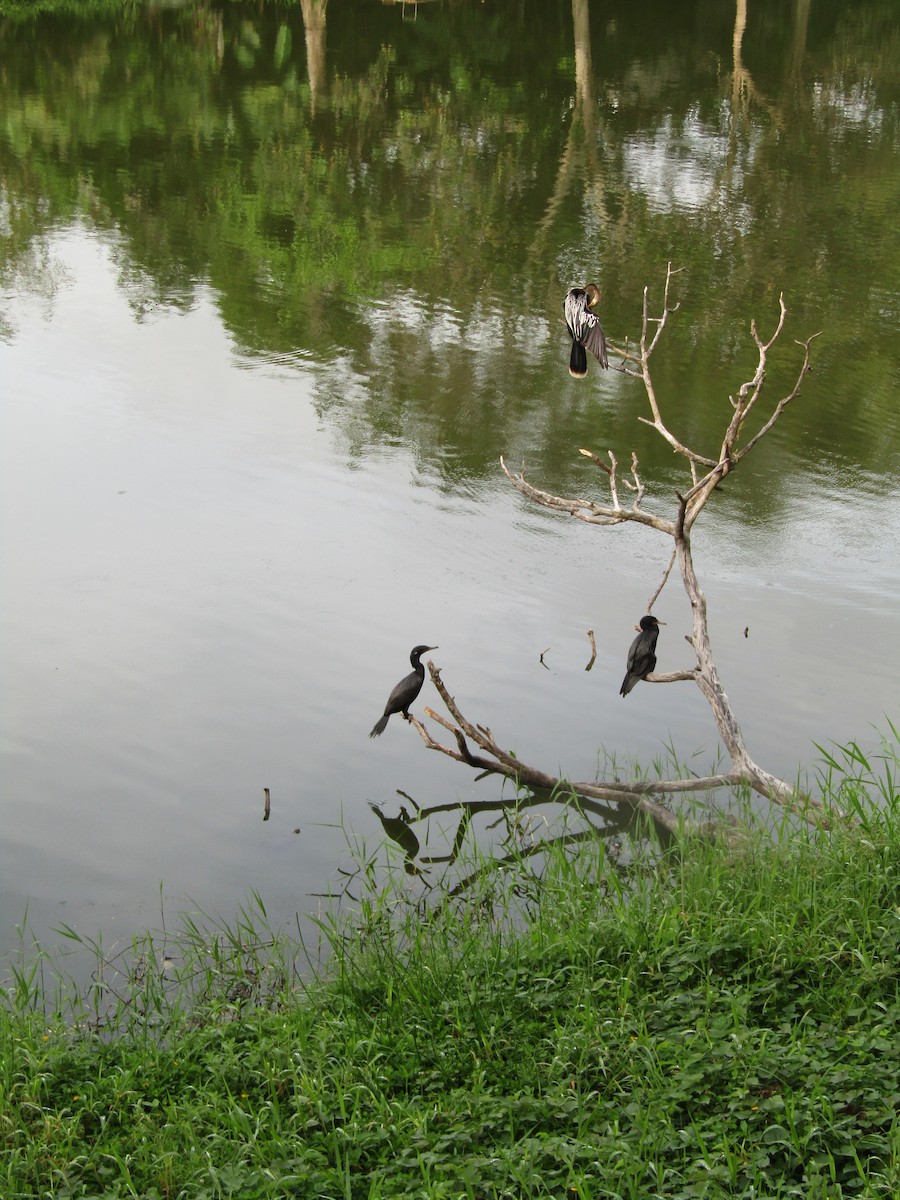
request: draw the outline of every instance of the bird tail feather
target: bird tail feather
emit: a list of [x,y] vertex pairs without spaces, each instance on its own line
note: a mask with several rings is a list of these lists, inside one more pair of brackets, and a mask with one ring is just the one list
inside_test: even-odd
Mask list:
[[384,732],[391,714],[386,711],[372,729],[369,736],[372,737],[380,736]]
[[569,374],[576,378],[582,378],[586,376],[587,372],[587,357],[585,347],[576,341],[573,341],[571,350],[569,368]]

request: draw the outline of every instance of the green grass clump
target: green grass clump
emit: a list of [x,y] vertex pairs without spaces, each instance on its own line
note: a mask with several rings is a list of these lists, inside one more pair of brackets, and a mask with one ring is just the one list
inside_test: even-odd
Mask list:
[[473,890],[423,907],[397,885],[364,900],[354,925],[332,926],[332,977],[298,988],[288,977],[265,997],[227,985],[157,1022],[134,1022],[128,1031],[102,1037],[46,1020],[22,997],[0,1013],[0,1193],[1,1197],[283,1198],[496,1198],[893,1197],[900,1194],[900,831],[894,792],[864,825],[747,842],[738,850],[707,843],[633,862],[624,876],[595,842],[547,856],[539,872],[483,869]]

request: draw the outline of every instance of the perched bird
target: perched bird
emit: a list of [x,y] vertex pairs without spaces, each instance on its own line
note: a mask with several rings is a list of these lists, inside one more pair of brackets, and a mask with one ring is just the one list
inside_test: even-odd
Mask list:
[[625,697],[637,683],[655,670],[656,660],[655,650],[659,632],[659,622],[654,616],[648,615],[641,618],[639,625],[634,627],[640,631],[630,646],[627,659],[627,671],[619,693]]
[[370,732],[370,737],[379,736],[386,727],[390,716],[395,713],[402,713],[405,718],[409,719],[409,706],[416,700],[424,681],[424,667],[420,661],[421,655],[430,650],[437,649],[437,646],[419,645],[411,650],[410,659],[413,670],[393,688],[388,699],[382,716]]
[[571,287],[567,294],[564,303],[565,321],[572,340],[569,368],[570,375],[582,379],[587,373],[587,349],[595,356],[602,368],[608,369],[606,339],[598,316],[592,310],[599,302],[601,293],[597,285],[588,283],[583,287]]

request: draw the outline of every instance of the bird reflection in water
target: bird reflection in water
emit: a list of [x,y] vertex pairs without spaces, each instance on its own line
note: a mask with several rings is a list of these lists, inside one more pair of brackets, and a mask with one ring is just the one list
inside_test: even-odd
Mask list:
[[386,835],[400,847],[409,861],[413,860],[418,856],[420,849],[420,843],[410,824],[411,819],[405,808],[401,807],[400,814],[396,817],[389,817],[385,815],[380,807],[373,802],[369,801],[369,805],[378,817]]

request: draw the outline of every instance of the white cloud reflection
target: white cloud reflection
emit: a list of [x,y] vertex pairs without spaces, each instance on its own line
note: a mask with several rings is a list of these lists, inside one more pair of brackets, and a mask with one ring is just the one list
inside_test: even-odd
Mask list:
[[[728,133],[708,125],[694,107],[679,126],[670,113],[654,131],[627,139],[623,144],[624,173],[630,187],[646,196],[651,208],[657,212],[700,211],[727,203],[733,223],[741,227],[750,224],[749,212],[734,200],[744,184],[745,170],[750,166],[756,151],[752,137],[748,150],[746,135],[741,138],[741,148],[737,149]],[[722,128],[727,128],[728,108],[722,110]]]

